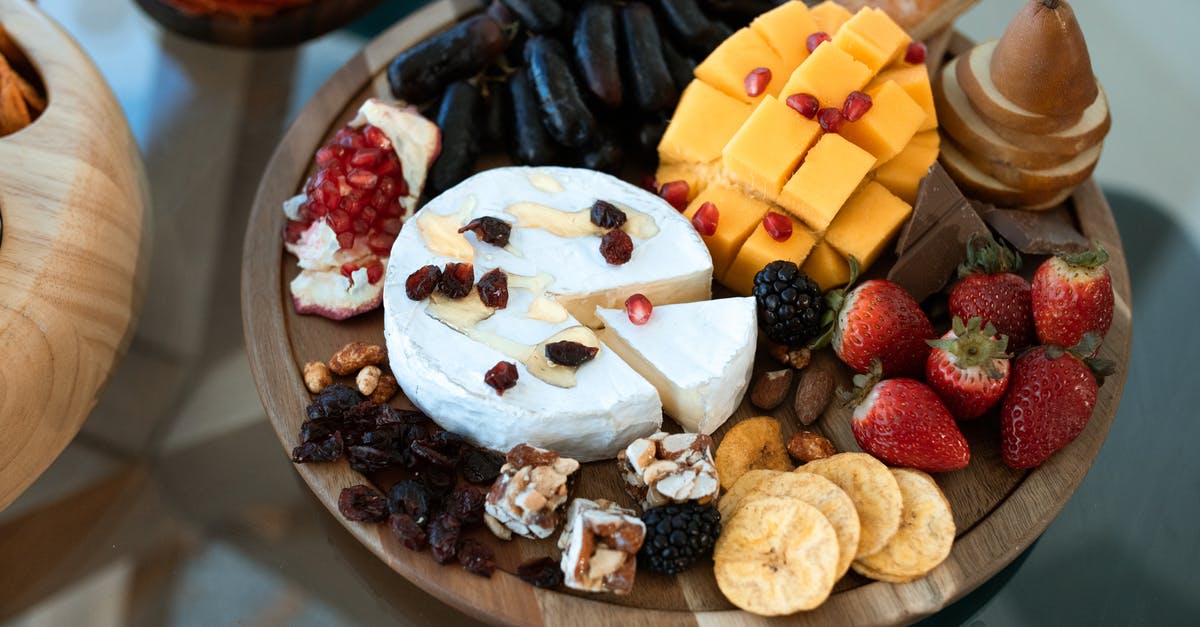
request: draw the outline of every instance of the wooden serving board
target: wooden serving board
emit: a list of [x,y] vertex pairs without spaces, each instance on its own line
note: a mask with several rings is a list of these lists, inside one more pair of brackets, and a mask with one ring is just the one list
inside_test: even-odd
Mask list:
[[[243,319],[251,365],[263,402],[285,450],[262,453],[285,456],[294,446],[309,398],[299,371],[306,360],[324,360],[346,342],[356,340],[383,343],[383,314],[379,311],[342,323],[294,313],[287,285],[297,272],[295,260],[283,253],[280,234],[284,221],[280,203],[297,192],[310,172],[314,150],[349,120],[365,96],[388,94],[383,70],[394,55],[479,6],[474,0],[439,0],[379,36],[328,81],[296,120],[275,152],[260,186],[246,236],[243,267]],[[1045,529],[1083,478],[1102,443],[1115,414],[1124,379],[1123,369],[1104,385],[1090,425],[1076,441],[1037,470],[1023,473],[1006,468],[1000,460],[998,421],[995,417],[963,424],[973,454],[969,469],[936,476],[952,505],[959,534],[950,557],[926,578],[904,586],[874,582],[849,573],[837,586],[831,598],[817,610],[785,618],[792,624],[901,624],[929,615],[980,585],[1018,555]],[[510,624],[611,624],[638,621],[650,624],[749,623],[774,622],[735,610],[717,589],[710,564],[700,564],[677,578],[639,572],[634,593],[624,597],[536,589],[511,574],[519,563],[532,557],[557,555],[553,540],[502,542],[488,535],[485,542],[496,549],[499,569],[491,579],[477,577],[456,566],[439,566],[427,552],[416,553],[403,548],[384,525],[345,522],[337,512],[337,497],[343,488],[369,480],[341,462],[326,464],[306,464],[294,466],[324,504],[353,535],[400,574],[446,602],[482,620]],[[1119,237],[1108,206],[1096,184],[1090,181],[1076,192],[1074,200],[1085,235],[1108,247],[1117,303],[1115,317],[1101,354],[1123,366],[1128,363],[1131,337],[1130,282]],[[575,494],[591,498],[604,497],[632,505],[621,489],[614,461],[584,465]],[[849,426],[849,409],[835,406],[814,426],[843,450],[858,450]],[[774,411],[790,435],[798,425],[790,407]],[[759,414],[746,401],[717,437],[743,417]],[[762,355],[755,370],[775,367]],[[388,478],[375,478],[386,488]]]
[[0,353],[0,505],[2,511],[47,468],[80,429],[120,356],[124,354],[140,307],[148,264],[150,239],[144,237],[149,196],[139,151],[118,103],[93,63],[71,38],[28,0],[0,0],[0,21],[30,59],[48,92],[48,107],[30,126],[0,139]]

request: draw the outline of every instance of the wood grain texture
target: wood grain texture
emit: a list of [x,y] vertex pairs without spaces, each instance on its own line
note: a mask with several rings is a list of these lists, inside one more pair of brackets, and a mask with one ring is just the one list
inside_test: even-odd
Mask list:
[[0,330],[4,358],[0,365],[0,505],[3,510],[48,466],[80,429],[119,356],[124,353],[140,306],[149,254],[149,238],[144,238],[148,193],[138,149],[119,106],[97,69],[69,36],[27,0],[0,0],[0,21],[29,56],[47,88],[50,106],[31,126],[0,139],[0,213],[4,222],[0,242]]
[[[1040,469],[1030,472],[1011,471],[1000,462],[997,421],[976,421],[965,428],[974,455],[969,469],[937,476],[954,509],[959,538],[949,559],[925,579],[906,585],[878,583],[850,574],[839,583],[829,601],[815,611],[771,621],[735,610],[718,592],[709,566],[703,564],[675,578],[640,572],[633,594],[620,597],[537,590],[510,575],[525,558],[556,554],[552,540],[503,543],[491,539],[500,569],[490,581],[466,573],[459,568],[438,566],[427,554],[404,550],[384,526],[347,523],[337,513],[336,501],[340,489],[369,480],[388,486],[388,477],[364,477],[343,463],[299,465],[295,468],[335,517],[362,543],[401,574],[444,601],[480,619],[507,624],[613,624],[641,621],[656,624],[710,625],[775,623],[802,624],[892,624],[909,622],[932,613],[983,583],[1029,545],[1055,516],[1089,468],[1115,414],[1124,377],[1121,372],[1102,388],[1097,410],[1084,435]],[[381,311],[341,323],[295,314],[286,286],[297,271],[294,260],[283,253],[279,235],[284,221],[279,205],[301,187],[316,148],[352,116],[361,99],[380,90],[379,75],[393,55],[478,5],[468,0],[441,0],[380,36],[327,83],[287,132],[266,171],[256,199],[245,243],[243,265],[243,319],[252,369],[268,414],[286,451],[294,447],[309,397],[299,375],[303,362],[325,358],[351,339],[383,343]],[[1075,196],[1088,235],[1104,242],[1110,251],[1119,307],[1102,353],[1121,364],[1128,364],[1131,324],[1129,281],[1120,242],[1110,212],[1094,182],[1088,182]],[[628,504],[612,461],[585,465],[576,492],[581,496],[610,498]],[[849,426],[849,409],[835,406],[815,426],[843,450],[858,450]],[[798,424],[789,406],[774,412],[790,434]],[[717,437],[740,418],[759,413],[745,403]],[[755,369],[770,367],[763,355]]]

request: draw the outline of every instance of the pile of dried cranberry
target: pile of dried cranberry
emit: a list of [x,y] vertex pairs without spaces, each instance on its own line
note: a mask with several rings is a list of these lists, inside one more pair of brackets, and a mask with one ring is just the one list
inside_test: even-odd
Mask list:
[[335,382],[315,396],[300,431],[301,444],[292,451],[292,460],[299,463],[336,461],[344,454],[352,468],[365,474],[395,469],[409,471],[410,477],[390,485],[385,495],[373,486],[359,485],[344,489],[339,499],[339,510],[349,521],[387,523],[400,542],[411,550],[423,550],[427,545],[439,564],[456,560],[470,572],[489,578],[496,567],[492,550],[474,539],[461,537],[466,530],[482,523],[487,487],[497,478],[505,457],[470,445],[462,437],[441,428],[423,414],[374,403],[349,386]]

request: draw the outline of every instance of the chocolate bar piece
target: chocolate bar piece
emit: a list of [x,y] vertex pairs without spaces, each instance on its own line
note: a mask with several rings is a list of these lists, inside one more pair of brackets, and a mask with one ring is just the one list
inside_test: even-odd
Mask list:
[[889,271],[888,279],[900,285],[919,302],[940,291],[950,280],[959,265],[966,261],[966,246],[972,235],[989,236],[988,228],[965,199],[937,222],[921,238],[908,246]]
[[1016,209],[1001,209],[988,204],[976,204],[976,210],[986,223],[1021,253],[1037,255],[1051,255],[1063,252],[1076,252],[1087,249],[1089,245],[1087,238],[1077,229],[1071,212],[1066,205],[1047,210],[1035,211]]
[[952,212],[959,203],[966,203],[965,198],[940,163],[935,162],[919,186],[911,217],[904,227],[898,239],[896,250],[897,254],[903,256],[906,251],[932,229],[943,217]]

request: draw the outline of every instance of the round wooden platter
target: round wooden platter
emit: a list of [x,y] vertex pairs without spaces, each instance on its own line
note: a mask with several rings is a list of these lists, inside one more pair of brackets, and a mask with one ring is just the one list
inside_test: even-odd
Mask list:
[[320,36],[344,25],[377,5],[380,0],[314,0],[306,4],[282,10],[272,15],[246,18],[223,14],[201,15],[189,13],[163,0],[135,0],[141,9],[156,21],[173,32],[197,40],[221,45],[256,48],[265,48],[296,45]]
[[115,364],[126,349],[140,307],[148,264],[150,239],[142,237],[147,225],[148,190],[139,151],[118,103],[95,66],[73,40],[29,0],[0,0],[0,23],[27,56],[47,89],[49,107],[29,126],[0,140],[0,355],[0,511],[9,505],[57,456],[78,432]]
[[[337,512],[337,497],[342,489],[371,479],[351,470],[345,462],[294,466],[331,513],[360,541],[403,576],[448,603],[482,620],[510,624],[610,624],[643,621],[653,624],[797,623],[866,625],[907,623],[935,612],[987,580],[1034,541],[1063,506],[1086,473],[1115,416],[1124,378],[1123,369],[1103,386],[1094,416],[1081,437],[1031,473],[1009,470],[1000,460],[996,417],[963,424],[974,455],[968,469],[936,476],[952,505],[959,534],[950,557],[927,577],[904,586],[875,582],[848,573],[826,603],[813,611],[771,621],[738,611],[726,601],[715,585],[710,565],[702,564],[675,578],[640,572],[632,595],[621,597],[535,589],[511,574],[522,561],[533,557],[558,555],[552,539],[539,542],[520,540],[504,543],[479,531],[485,542],[496,549],[500,568],[490,580],[466,573],[461,567],[437,565],[428,552],[415,553],[402,547],[384,525],[345,522]],[[338,347],[354,339],[383,344],[383,316],[380,310],[342,323],[294,313],[287,286],[297,272],[294,259],[283,254],[280,235],[284,222],[280,203],[296,193],[309,173],[314,150],[348,121],[365,96],[388,94],[384,69],[394,55],[479,6],[472,0],[441,0],[426,7],[378,37],[337,73],[303,110],[276,150],[261,183],[246,236],[243,267],[243,318],[251,364],[261,397],[286,452],[298,444],[297,436],[309,398],[299,373],[306,360],[326,360]],[[1117,303],[1114,321],[1101,353],[1122,366],[1128,364],[1131,336],[1130,284],[1121,244],[1111,213],[1097,185],[1091,180],[1076,191],[1074,202],[1084,234],[1108,247]],[[630,505],[612,461],[585,465],[575,494],[591,498],[605,497]],[[843,450],[858,450],[849,426],[849,409],[834,406],[814,426]],[[718,441],[728,426],[757,412],[746,401],[725,427],[714,434]],[[774,411],[789,434],[798,425],[789,407]],[[757,371],[773,367],[761,350]],[[385,488],[389,478],[373,477]],[[392,403],[407,406],[402,398]]]

